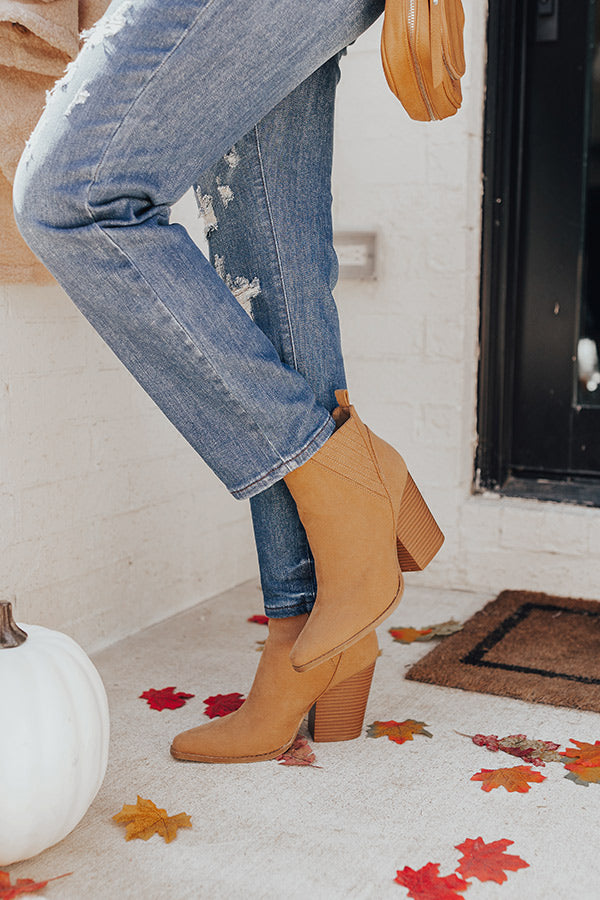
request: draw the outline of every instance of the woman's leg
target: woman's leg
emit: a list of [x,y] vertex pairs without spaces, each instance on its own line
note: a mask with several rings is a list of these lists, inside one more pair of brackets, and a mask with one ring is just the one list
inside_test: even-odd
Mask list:
[[382,12],[383,0],[279,0],[275,5],[268,0],[126,0],[114,3],[91,34],[75,63],[53,92],[20,163],[14,187],[15,213],[24,237],[121,360],[237,498],[249,497],[266,489],[308,459],[333,434],[334,422],[304,377],[281,361],[272,343],[250,319],[180,225],[169,225],[169,207],[183,195],[198,173],[211,167],[240,137],[328,59],[353,40]]
[[[335,390],[346,386],[337,311],[332,294],[338,268],[332,242],[331,201],[331,169],[333,145],[333,109],[339,69],[337,54],[310,76],[231,149],[209,172],[202,175],[195,186],[199,207],[204,216],[211,261],[253,319],[274,345],[280,360],[306,377],[319,403],[330,412],[336,407]],[[314,561],[295,504],[283,479],[250,499],[266,614],[273,618],[294,616],[310,612],[316,596]]]

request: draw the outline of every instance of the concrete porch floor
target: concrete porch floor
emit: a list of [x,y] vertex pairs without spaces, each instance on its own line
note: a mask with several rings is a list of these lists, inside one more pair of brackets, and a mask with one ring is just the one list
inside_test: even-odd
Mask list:
[[[100,792],[79,826],[63,841],[33,859],[8,867],[12,877],[43,879],[72,870],[71,877],[50,884],[38,896],[53,900],[106,900],[110,898],[201,900],[242,897],[246,900],[329,900],[407,897],[407,889],[394,883],[396,870],[439,862],[441,876],[454,872],[460,853],[453,848],[468,838],[515,841],[506,852],[520,855],[531,867],[510,873],[505,884],[471,882],[466,900],[600,898],[600,785],[581,787],[565,779],[562,766],[550,762],[540,771],[548,777],[525,794],[507,793],[502,787],[487,794],[469,777],[483,768],[517,765],[522,761],[502,753],[493,754],[455,733],[526,733],[528,737],[568,744],[570,739],[600,741],[600,715],[405,681],[404,670],[432,648],[430,643],[395,644],[386,629],[392,625],[420,626],[452,618],[466,619],[492,596],[418,587],[418,576],[409,576],[403,604],[378,632],[383,653],[378,662],[365,721],[412,718],[427,723],[434,738],[417,737],[402,745],[363,736],[353,742],[312,745],[320,768],[280,766],[276,761],[226,766],[176,762],[169,754],[171,736],[205,720],[203,698],[216,693],[248,692],[259,657],[255,642],[266,637],[266,627],[248,623],[247,616],[262,612],[259,587],[251,581],[105,649],[94,658],[109,694],[112,730],[108,772]],[[134,804],[138,794],[174,814],[184,811],[191,816],[193,828],[180,830],[175,841],[167,845],[161,837],[125,842],[125,829],[110,819],[125,803]],[[144,689],[170,686],[196,695],[182,709],[155,711],[138,698]]]

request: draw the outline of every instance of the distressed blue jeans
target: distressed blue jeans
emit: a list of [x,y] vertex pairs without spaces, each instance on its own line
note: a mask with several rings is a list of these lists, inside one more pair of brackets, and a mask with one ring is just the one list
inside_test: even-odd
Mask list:
[[[331,292],[338,271],[332,244],[330,183],[334,100],[340,53],[379,16],[384,0],[115,0],[88,36],[80,54],[54,88],[19,164],[13,192],[16,220],[23,237],[122,362],[236,498],[250,498],[266,611],[273,618],[310,612],[316,592],[313,563],[306,537],[282,477],[312,456],[333,432],[334,389],[346,386],[337,315]],[[170,208],[194,184],[209,233],[212,266],[180,224],[170,223]]]

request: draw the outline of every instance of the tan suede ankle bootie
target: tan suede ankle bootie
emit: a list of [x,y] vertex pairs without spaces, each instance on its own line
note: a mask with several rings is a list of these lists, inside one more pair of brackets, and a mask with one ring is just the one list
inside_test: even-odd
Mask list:
[[176,759],[210,763],[250,762],[273,759],[285,752],[294,741],[304,716],[311,710],[311,730],[315,740],[339,741],[355,738],[360,734],[378,648],[377,639],[374,632],[345,652],[306,673],[296,673],[290,662],[290,650],[309,617],[303,616],[269,620],[269,633],[249,695],[243,705],[235,712],[179,734],[172,741],[171,753]]
[[375,435],[363,423],[350,405],[347,390],[338,390],[335,395],[339,405],[333,414],[339,427],[320,449],[305,463],[284,478],[295,501],[315,560],[317,587],[317,598],[314,608],[291,653],[291,663],[298,672],[305,672],[344,651],[389,616],[399,603],[403,589],[402,571],[424,569],[443,543],[443,535],[408,472],[404,460],[387,442]]

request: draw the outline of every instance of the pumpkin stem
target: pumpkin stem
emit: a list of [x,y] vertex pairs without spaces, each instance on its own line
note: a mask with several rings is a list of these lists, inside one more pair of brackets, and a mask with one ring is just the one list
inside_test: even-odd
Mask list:
[[27,638],[27,633],[17,626],[13,618],[11,602],[5,601],[0,601],[0,649],[16,647],[24,643]]

